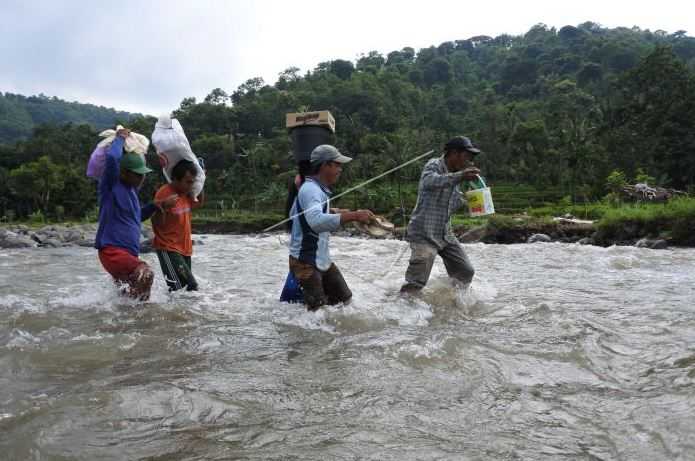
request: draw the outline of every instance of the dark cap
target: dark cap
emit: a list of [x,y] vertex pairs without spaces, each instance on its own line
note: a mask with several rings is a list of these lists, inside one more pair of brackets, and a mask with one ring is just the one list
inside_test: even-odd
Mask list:
[[449,151],[453,150],[460,151],[464,150],[472,153],[473,154],[478,154],[482,151],[476,147],[468,137],[462,136],[457,136],[452,138],[445,144],[444,149],[445,151]]

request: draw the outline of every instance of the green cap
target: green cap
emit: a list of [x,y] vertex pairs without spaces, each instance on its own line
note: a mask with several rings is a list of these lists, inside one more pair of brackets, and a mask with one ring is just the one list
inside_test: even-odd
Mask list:
[[146,174],[153,171],[147,167],[144,159],[141,155],[133,153],[127,153],[123,155],[120,164],[121,168],[131,171],[138,174]]

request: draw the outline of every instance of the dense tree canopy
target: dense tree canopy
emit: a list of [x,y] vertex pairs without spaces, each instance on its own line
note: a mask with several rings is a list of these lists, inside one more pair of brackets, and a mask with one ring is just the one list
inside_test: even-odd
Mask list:
[[127,120],[131,118],[131,114],[105,107],[66,101],[53,97],[42,95],[28,97],[16,94],[0,92],[0,143],[9,143],[30,137],[35,126],[46,124],[62,124],[67,123],[88,124],[97,129],[103,129],[112,125],[116,119]]
[[[479,36],[447,42],[417,51],[408,47],[384,55],[372,50],[353,62],[339,59],[321,63],[302,76],[296,67],[281,72],[275,85],[251,77],[236,89],[214,89],[202,101],[186,97],[174,112],[186,130],[196,153],[208,159],[208,192],[214,199],[242,207],[275,207],[283,201],[285,184],[294,171],[284,119],[286,112],[327,109],[336,117],[336,144],[356,159],[344,173],[345,182],[367,178],[429,149],[438,148],[452,135],[467,134],[486,152],[477,159],[489,182],[525,184],[541,188],[559,188],[574,199],[594,199],[606,193],[606,178],[616,169],[633,179],[640,171],[664,185],[686,188],[695,184],[695,39],[682,30],[674,33],[627,28],[608,29],[589,22],[556,30],[539,23],[522,36]],[[80,174],[97,139],[92,127],[72,124],[62,127],[38,126],[28,140],[0,147],[0,173],[17,182],[27,168],[45,168],[45,156],[59,169],[72,165]],[[15,95],[0,97],[0,135],[19,137],[26,134],[27,122],[52,122],[29,111],[11,110]],[[383,200],[385,208],[394,204],[386,199],[396,185],[416,183],[420,167],[417,163],[386,179],[378,194],[363,190],[355,200]],[[40,195],[22,195],[18,185],[9,191],[31,205],[15,208],[18,213],[38,206],[47,213],[57,202]],[[130,123],[136,131],[150,135],[155,120],[141,117]],[[60,183],[51,183],[54,187],[49,197],[60,197]],[[93,207],[93,199],[81,210],[65,210],[77,214]],[[113,114],[125,121],[125,114]]]

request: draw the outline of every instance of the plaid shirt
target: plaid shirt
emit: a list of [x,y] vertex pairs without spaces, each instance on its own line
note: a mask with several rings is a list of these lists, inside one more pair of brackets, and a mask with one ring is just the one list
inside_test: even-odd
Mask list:
[[464,203],[463,196],[458,184],[462,181],[462,172],[449,173],[443,156],[438,158],[429,160],[426,164],[422,172],[418,188],[418,198],[407,229],[406,241],[417,243],[427,243],[433,245],[440,250],[449,244],[458,242],[451,230],[449,222],[451,217]]

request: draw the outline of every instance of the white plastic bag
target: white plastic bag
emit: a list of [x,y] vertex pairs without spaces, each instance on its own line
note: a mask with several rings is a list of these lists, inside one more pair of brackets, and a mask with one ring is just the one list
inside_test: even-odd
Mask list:
[[180,160],[188,160],[193,162],[197,170],[197,174],[190,194],[193,199],[197,201],[197,196],[202,192],[205,180],[205,174],[190,146],[184,131],[178,120],[167,115],[161,115],[155,125],[155,129],[152,135],[152,141],[158,154],[165,178],[168,182],[172,182],[171,175],[173,169]]
[[167,154],[176,155],[182,159],[193,160],[195,157],[182,127],[178,120],[167,115],[161,115],[155,125],[155,129],[152,135],[152,141],[158,153],[162,153],[166,152]]
[[[100,180],[105,167],[106,155],[110,145],[116,137],[117,131],[123,128],[120,124],[114,129],[103,130],[98,136],[105,138],[98,143],[91,155],[88,164],[86,172],[87,176],[96,180]],[[149,140],[143,135],[137,133],[131,132],[124,141],[124,148],[126,152],[134,152],[144,157],[149,146]]]
[[[149,145],[149,141],[146,136],[131,131],[130,134],[125,138],[124,145],[125,152],[134,152],[144,156],[147,152]],[[118,125],[115,130],[112,129],[104,130],[98,136],[106,138],[98,143],[97,147],[105,147],[111,144],[115,138],[118,130],[123,129],[122,125]]]

